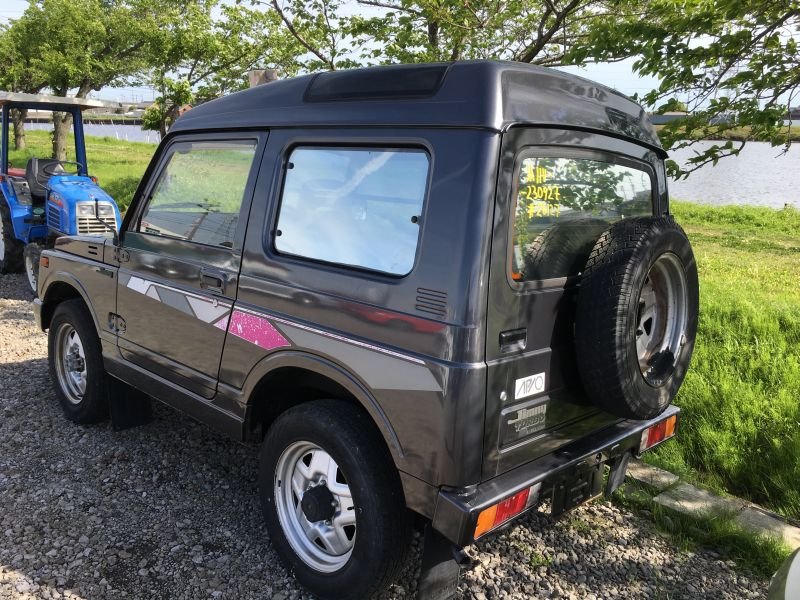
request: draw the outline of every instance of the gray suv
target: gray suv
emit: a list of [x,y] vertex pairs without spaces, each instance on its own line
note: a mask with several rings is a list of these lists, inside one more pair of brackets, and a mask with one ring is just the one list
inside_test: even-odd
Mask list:
[[670,404],[686,373],[695,338],[698,307],[697,272],[689,241],[670,216],[663,151],[642,107],[612,89],[556,71],[513,63],[478,61],[447,64],[405,65],[325,73],[270,83],[198,106],[180,118],[159,146],[115,239],[64,237],[42,256],[36,310],[41,329],[49,331],[50,374],[65,415],[74,422],[121,421],[155,398],[237,439],[261,444],[260,495],[271,543],[300,582],[320,598],[363,598],[385,589],[405,562],[414,526],[425,528],[420,593],[443,596],[452,591],[465,555],[459,550],[543,504],[555,516],[621,484],[629,459],[675,435],[680,410]]

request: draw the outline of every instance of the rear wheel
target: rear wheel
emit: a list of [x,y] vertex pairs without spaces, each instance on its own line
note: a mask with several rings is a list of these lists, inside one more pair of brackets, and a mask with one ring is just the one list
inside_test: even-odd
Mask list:
[[284,562],[307,589],[321,598],[368,598],[390,584],[404,563],[410,545],[411,521],[405,505],[399,478],[384,443],[366,414],[358,408],[342,401],[322,400],[301,405],[284,412],[269,429],[262,451],[259,484],[262,507],[272,543]]
[[0,197],[0,274],[12,273],[16,273],[20,271],[22,267],[23,251],[23,244],[15,238],[10,212],[5,200]]
[[108,417],[108,396],[106,382],[107,377],[103,364],[101,346],[91,315],[81,299],[71,299],[63,302],[56,307],[48,332],[48,356],[50,373],[56,395],[67,418],[77,423],[86,424],[99,422]]
[[24,263],[24,269],[28,283],[34,296],[38,296],[38,285],[39,263],[43,246],[37,243],[30,243],[25,246],[23,253]]

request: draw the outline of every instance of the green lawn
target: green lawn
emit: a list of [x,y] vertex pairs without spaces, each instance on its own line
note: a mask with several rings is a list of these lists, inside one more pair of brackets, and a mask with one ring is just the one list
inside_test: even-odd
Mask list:
[[[86,136],[86,142],[89,173],[97,177],[101,186],[118,202],[121,210],[125,210],[129,204],[140,180],[157,146],[153,144],[122,141],[111,137],[100,137]],[[50,134],[46,131],[26,131],[27,149],[23,151],[10,151],[11,166],[24,168],[30,156],[49,157],[52,150]],[[74,160],[74,144],[70,136],[68,144],[68,160]]]
[[701,303],[699,330],[692,366],[676,401],[684,410],[679,438],[660,447],[648,460],[712,488],[745,497],[793,518],[800,518],[800,211],[742,207],[718,208],[675,202],[672,210],[691,238],[699,267]]
[[[648,460],[714,489],[746,497],[793,518],[800,518],[800,211],[742,207],[718,208],[675,202],[672,210],[690,235],[698,262],[701,286],[701,314],[698,338],[692,366],[676,402],[685,410],[678,438],[650,454]],[[90,172],[98,177],[101,184],[125,209],[156,147],[152,144],[124,142],[110,138],[86,137]],[[23,167],[29,155],[49,156],[49,135],[36,130],[28,133],[29,153],[11,152],[12,165]]]

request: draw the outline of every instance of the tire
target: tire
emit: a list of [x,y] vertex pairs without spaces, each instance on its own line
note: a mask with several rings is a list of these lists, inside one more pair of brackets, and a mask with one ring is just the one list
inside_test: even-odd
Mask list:
[[37,243],[29,243],[24,248],[23,253],[24,271],[26,275],[26,279],[35,298],[38,296],[38,285],[39,263],[40,258],[43,247]]
[[575,332],[578,369],[586,392],[592,401],[607,412],[624,418],[649,419],[661,413],[674,398],[685,376],[693,351],[697,327],[699,299],[697,268],[691,246],[685,233],[670,216],[628,218],[617,222],[601,235],[591,252],[582,276],[578,295]]
[[[320,400],[306,403],[287,410],[270,427],[262,448],[259,476],[260,499],[271,541],[282,560],[303,586],[320,598],[353,599],[368,598],[387,587],[396,577],[407,558],[411,534],[411,517],[406,508],[400,481],[388,451],[370,419],[361,409],[343,401]],[[341,531],[341,536],[329,535],[335,542],[314,543],[311,538],[323,539],[317,532]],[[308,487],[308,482],[318,480],[322,472],[328,475],[324,485]],[[281,485],[290,478],[302,496]],[[352,506],[353,517],[348,517],[347,506]],[[304,532],[314,529],[313,536]]]
[[56,307],[48,332],[48,355],[49,369],[56,396],[67,418],[75,423],[88,424],[104,421],[108,417],[109,407],[108,403],[107,378],[103,363],[101,347],[92,317],[81,299],[71,299],[63,302]]
[[17,273],[21,271],[23,264],[23,244],[15,238],[10,212],[7,204],[3,198],[0,198],[0,274]]
[[555,224],[544,231],[531,242],[526,249],[524,257],[524,281],[534,281],[576,275],[582,271],[597,239],[609,226],[608,222],[598,219],[580,219]]

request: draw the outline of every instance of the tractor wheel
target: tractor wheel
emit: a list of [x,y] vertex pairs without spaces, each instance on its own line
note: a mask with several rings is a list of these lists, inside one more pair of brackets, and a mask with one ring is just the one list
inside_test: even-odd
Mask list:
[[21,270],[23,261],[23,244],[15,238],[9,207],[4,200],[0,199],[0,274],[12,273],[16,273]]
[[38,285],[39,263],[40,258],[43,247],[37,243],[29,243],[24,248],[23,254],[24,262],[24,268],[28,283],[35,298],[38,294]]

